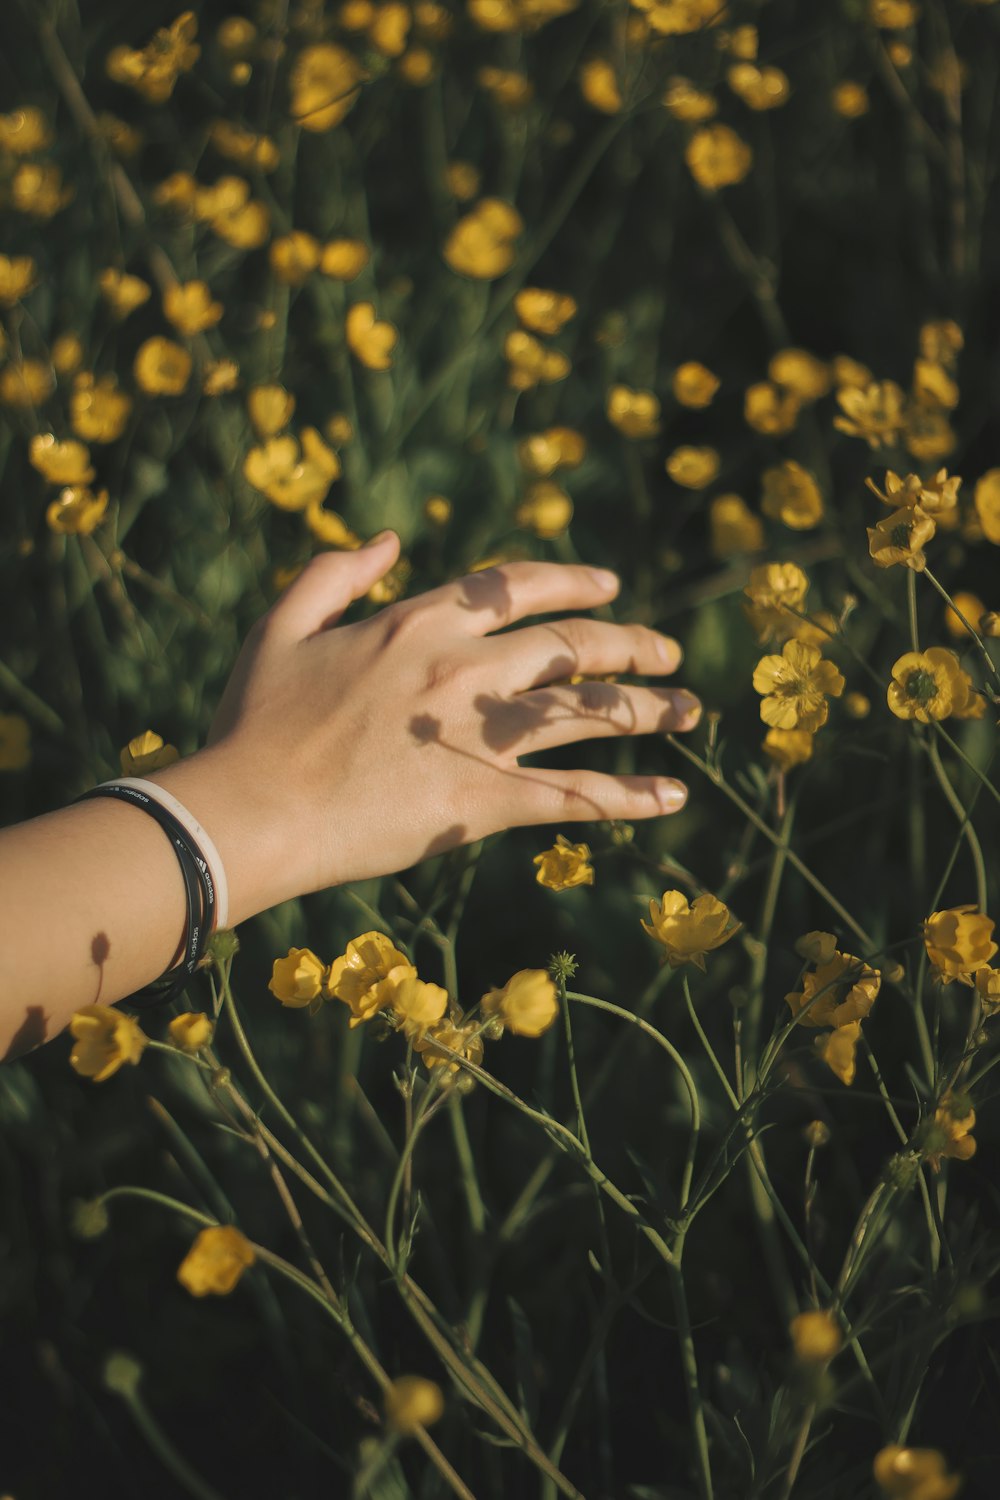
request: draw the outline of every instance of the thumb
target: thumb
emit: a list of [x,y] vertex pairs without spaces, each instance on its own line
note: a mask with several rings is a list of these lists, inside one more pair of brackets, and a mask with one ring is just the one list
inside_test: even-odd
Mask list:
[[350,603],[364,596],[376,581],[383,577],[399,557],[400,545],[398,535],[388,530],[378,534],[357,550],[342,552],[324,552],[313,558],[272,607],[269,622],[274,632],[289,640],[303,640],[337,623]]

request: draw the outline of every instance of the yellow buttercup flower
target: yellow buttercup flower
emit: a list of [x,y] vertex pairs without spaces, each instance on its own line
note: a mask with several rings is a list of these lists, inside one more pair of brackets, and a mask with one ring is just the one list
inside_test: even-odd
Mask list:
[[912,0],[869,0],[869,17],[874,24],[882,29],[893,30],[905,29],[915,24],[919,16],[919,6]]
[[834,418],[834,428],[849,435],[863,438],[872,449],[897,443],[904,423],[904,396],[901,388],[893,381],[871,382],[864,388],[852,385],[841,387],[837,392],[837,400],[844,414]]
[[607,57],[595,56],[584,62],[578,74],[581,93],[586,102],[598,111],[610,115],[618,114],[623,108],[622,93],[615,67]]
[[79,1008],[70,1019],[69,1030],[75,1040],[70,1055],[70,1064],[77,1073],[98,1083],[112,1076],[125,1064],[137,1064],[148,1041],[138,1022],[111,1006],[95,1004]]
[[58,375],[73,375],[81,366],[83,359],[83,346],[79,337],[73,333],[66,333],[56,337],[52,344],[50,352],[52,365]]
[[404,53],[413,18],[409,7],[398,0],[386,0],[375,7],[368,27],[368,39],[376,51],[387,57],[398,58]]
[[529,487],[515,513],[515,524],[531,531],[541,539],[551,540],[564,534],[573,516],[573,502],[569,495],[551,480],[542,480]]
[[151,293],[151,289],[148,283],[139,277],[111,267],[102,271],[97,279],[101,293],[115,318],[121,320],[149,300]]
[[705,954],[718,948],[736,934],[741,924],[734,924],[727,906],[711,894],[701,894],[691,904],[679,890],[665,891],[659,904],[651,900],[649,904],[650,922],[641,921],[644,930],[664,946],[667,961],[672,969],[689,962],[705,972]]
[[991,1017],[1000,1012],[1000,969],[984,966],[976,970],[974,978],[975,986],[978,992],[984,1015]]
[[975,1127],[976,1116],[967,1095],[955,1095],[949,1090],[942,1098],[924,1138],[923,1145],[924,1156],[934,1172],[938,1172],[943,1158],[967,1161],[975,1154],[977,1144],[970,1131]]
[[943,365],[935,361],[919,357],[915,362],[912,385],[914,398],[922,405],[952,409],[958,404],[960,392],[956,382]]
[[801,407],[801,402],[795,394],[785,390],[771,382],[759,382],[747,387],[744,398],[744,421],[754,430],[770,436],[784,435],[792,431],[796,425]]
[[27,105],[6,114],[0,114],[0,150],[14,157],[30,156],[48,148],[53,142],[53,132],[43,112],[35,106]]
[[281,509],[294,511],[306,509],[308,505],[322,503],[332,483],[340,474],[340,462],[333,450],[327,447],[315,429],[304,428],[301,435],[301,444],[291,435],[271,437],[260,446],[252,448],[244,461],[243,473],[248,482]]
[[713,95],[709,92],[699,89],[689,80],[680,76],[674,76],[669,80],[666,91],[662,97],[661,103],[674,118],[687,123],[700,123],[711,118],[717,111],[717,104]]
[[725,494],[714,497],[710,504],[709,520],[712,555],[720,561],[736,555],[760,551],[764,545],[764,530],[760,519],[750,509],[739,494]]
[[690,361],[682,364],[675,370],[672,381],[672,389],[675,399],[683,406],[694,409],[702,409],[708,406],[719,389],[720,379],[704,365],[696,361]]
[[992,543],[1000,545],[1000,467],[987,471],[977,482],[974,494],[974,506],[984,537]]
[[823,515],[823,500],[815,478],[808,470],[793,460],[786,460],[780,464],[766,469],[762,475],[762,496],[761,507],[765,515],[795,530],[808,529],[818,524]]
[[257,435],[264,438],[273,437],[288,425],[294,413],[296,400],[294,396],[279,384],[253,386],[247,394],[247,410]]
[[763,749],[770,759],[783,771],[787,771],[807,762],[812,758],[814,743],[813,735],[805,729],[793,729],[789,730],[773,728],[767,732],[763,742]]
[[441,495],[430,495],[424,503],[423,512],[425,518],[432,526],[441,527],[447,525],[453,514],[452,502],[446,497]]
[[380,1010],[391,1004],[396,985],[404,978],[416,976],[416,970],[384,934],[373,931],[365,933],[348,943],[345,953],[336,959],[330,969],[327,985],[328,993],[348,1005],[351,1011],[350,1027],[354,1027],[369,1019]]
[[727,70],[726,79],[730,88],[748,107],[757,111],[764,111],[783,105],[790,97],[790,84],[787,76],[781,69],[772,66],[758,67],[752,62],[745,61],[736,63]]
[[179,758],[179,752],[175,746],[165,743],[161,736],[150,730],[146,730],[139,735],[132,738],[119,753],[122,774],[126,776],[141,776],[150,771],[160,769],[176,762]]
[[651,390],[635,389],[622,385],[616,385],[609,388],[606,403],[606,412],[608,419],[627,439],[641,439],[653,437],[659,434],[661,408],[659,400]]
[[333,511],[326,510],[320,501],[311,500],[307,505],[304,514],[307,527],[316,538],[326,544],[348,550],[353,550],[361,546],[361,539],[347,525],[343,518]]
[[293,65],[290,77],[292,119],[305,130],[317,133],[330,130],[342,121],[360,96],[360,85],[367,75],[355,56],[345,48],[331,43],[320,43],[303,49]]
[[188,384],[192,369],[192,357],[183,347],[162,336],[152,336],[141,345],[135,357],[133,370],[137,385],[145,394],[175,396],[183,393]]
[[553,335],[558,333],[568,321],[576,315],[577,304],[574,298],[566,293],[534,287],[524,287],[514,297],[514,310],[521,324],[534,333],[544,335]]
[[102,521],[107,511],[109,500],[108,490],[103,490],[95,493],[86,486],[67,486],[46,509],[46,523],[51,530],[60,534],[90,535]]
[[941,647],[932,647],[922,652],[907,652],[894,663],[887,695],[888,707],[900,719],[914,719],[925,724],[954,715],[959,716],[968,706],[972,692],[972,680],[962,668],[953,652]]
[[192,1296],[226,1295],[233,1291],[247,1268],[254,1264],[256,1256],[252,1243],[236,1227],[229,1225],[218,1225],[202,1229],[199,1233],[177,1271],[177,1280]]
[[964,336],[958,324],[952,320],[931,320],[921,326],[918,337],[921,357],[952,369],[964,345]]
[[880,990],[881,974],[862,960],[849,954],[834,951],[830,958],[817,964],[803,977],[801,990],[786,994],[785,999],[794,1017],[802,1024],[813,1027],[828,1026],[839,1028],[861,1020],[869,1014]]
[[480,86],[494,98],[499,105],[508,109],[520,109],[527,105],[534,96],[534,86],[524,72],[513,69],[505,69],[493,66],[483,66],[478,69],[475,76]]
[[202,392],[205,396],[213,397],[229,393],[235,389],[239,380],[239,367],[235,360],[229,359],[211,360],[205,365],[202,380]]
[[217,152],[249,171],[255,170],[266,173],[274,171],[280,162],[280,153],[276,144],[269,136],[257,133],[229,120],[219,119],[212,123],[209,133],[211,142]]
[[790,347],[778,351],[769,361],[768,372],[771,381],[797,396],[802,403],[810,403],[827,394],[831,386],[831,371],[829,365],[805,349]]
[[830,99],[834,112],[846,119],[856,119],[866,114],[870,107],[870,99],[865,86],[853,80],[841,80],[831,91]]
[[555,426],[521,440],[517,448],[519,461],[529,473],[542,477],[547,477],[558,469],[576,467],[583,461],[587,448],[586,439],[575,429],[562,426]]
[[591,852],[587,844],[572,844],[560,833],[553,847],[534,857],[533,862],[537,867],[536,882],[554,891],[562,891],[582,885],[594,884],[595,872],[590,862]]
[[874,1476],[886,1500],[954,1500],[961,1487],[961,1477],[948,1474],[945,1459],[938,1450],[907,1448],[897,1445],[891,1445],[884,1448],[876,1455],[873,1466]]
[[444,1410],[444,1399],[440,1387],[433,1382],[418,1376],[402,1376],[394,1380],[385,1394],[386,1423],[390,1429],[404,1436],[412,1435],[418,1428],[426,1428],[440,1419]]
[[497,1018],[506,1029],[517,1035],[535,1038],[543,1034],[554,1022],[558,1014],[558,1002],[555,984],[544,969],[529,969],[516,972],[501,989],[492,989],[482,997],[481,1006],[483,1015]]
[[10,186],[10,203],[16,210],[34,218],[45,219],[51,218],[74,198],[74,188],[63,184],[60,169],[54,165],[24,162],[17,168]]
[[414,972],[409,972],[410,966],[406,965],[408,972],[395,983],[392,990],[391,1007],[405,1035],[412,1040],[423,1036],[427,1029],[441,1022],[448,1010],[448,995],[446,990],[440,986],[420,980]]
[[760,711],[762,720],[771,727],[788,730],[803,729],[813,734],[826,722],[829,710],[828,697],[840,697],[846,682],[834,664],[822,658],[819,648],[796,640],[785,642],[781,655],[770,655],[762,658],[753,672],[753,687],[763,696]]
[[683,446],[674,450],[668,457],[665,463],[666,472],[675,483],[685,488],[698,489],[704,488],[717,477],[720,466],[720,457],[715,449],[708,447],[699,448],[688,446]]
[[956,591],[952,597],[955,608],[947,606],[945,611],[944,624],[949,634],[961,640],[970,633],[960,614],[972,627],[974,632],[978,632],[982,618],[986,611],[985,603],[977,596],[965,591]]
[[168,1026],[168,1034],[174,1045],[186,1053],[195,1054],[210,1044],[214,1036],[215,1024],[206,1014],[185,1012],[172,1019]]
[[455,272],[476,279],[494,279],[504,274],[513,264],[516,252],[515,241],[523,231],[523,220],[513,207],[502,200],[488,198],[480,201],[473,210],[458,221],[448,237],[443,250],[444,259]]
[[939,462],[953,453],[957,445],[957,436],[944,410],[922,406],[918,403],[911,403],[904,409],[903,442],[908,453],[920,462],[929,463]]
[[837,950],[837,940],[834,934],[820,930],[811,930],[795,941],[794,947],[797,954],[808,961],[818,965],[830,963]]
[[141,149],[144,143],[143,133],[111,112],[102,111],[96,116],[99,138],[106,143],[117,156],[123,160],[134,158]]
[[163,297],[163,310],[168,321],[183,335],[193,336],[217,325],[223,314],[223,305],[214,299],[206,282],[198,279],[184,284],[177,283],[169,287]]
[[377,371],[387,371],[392,366],[392,352],[399,339],[398,331],[391,322],[376,320],[374,305],[368,301],[351,305],[346,315],[346,337],[349,349],[365,367]]
[[38,277],[36,261],[30,256],[9,257],[0,254],[0,306],[12,307],[19,301],[36,285]]
[[448,190],[457,201],[466,202],[474,199],[480,190],[481,176],[479,169],[472,163],[465,160],[457,159],[448,163],[445,169],[445,182]]
[[25,768],[31,762],[30,729],[28,721],[18,714],[0,713],[0,771],[17,771]]
[[705,125],[693,134],[685,150],[685,161],[696,182],[706,190],[711,191],[741,182],[750,171],[753,161],[753,150],[735,131],[723,124]]
[[817,1055],[846,1087],[853,1083],[856,1074],[856,1053],[861,1031],[860,1022],[850,1022],[816,1039],[814,1044]]
[[376,581],[368,591],[366,598],[371,602],[378,605],[392,604],[404,596],[412,573],[412,566],[406,558],[401,558],[384,577]]
[[283,284],[294,287],[301,286],[312,272],[320,265],[322,254],[320,242],[312,235],[300,230],[295,230],[273,240],[269,248],[268,256],[271,267],[276,279]]
[[369,263],[371,254],[369,247],[361,240],[346,238],[338,238],[328,242],[322,247],[319,264],[320,274],[347,282],[353,281]]
[[[424,1034],[413,1041],[414,1049],[420,1054],[428,1071],[441,1066],[449,1074],[457,1076],[462,1072],[459,1062],[447,1054],[454,1053],[476,1065],[481,1064],[484,1050],[483,1040],[476,1026],[447,1021],[428,1028]],[[472,1082],[466,1073],[466,1082]]]
[[72,439],[59,442],[53,433],[37,434],[31,439],[29,447],[29,462],[49,482],[62,485],[87,485],[93,480],[95,472],[91,464],[89,451],[83,443]]
[[352,440],[354,436],[353,426],[345,413],[338,412],[331,415],[324,425],[323,433],[334,448],[340,448]]
[[326,988],[331,970],[311,949],[292,947],[285,958],[274,960],[268,988],[285,1007],[292,1008],[308,1008],[314,1013],[319,1009],[326,994]]
[[866,486],[885,504],[894,509],[918,506],[926,514],[938,520],[956,509],[962,479],[957,476],[949,477],[946,469],[940,468],[932,480],[926,480],[915,474],[908,474],[903,478],[890,470],[886,472],[884,492],[870,477],[865,479]]
[[805,573],[795,563],[768,563],[752,569],[748,585],[743,589],[748,601],[744,608],[761,644],[770,639],[782,641],[793,636],[799,624],[798,618],[792,611],[804,612],[805,598],[809,585]]
[[0,402],[14,408],[29,409],[42,405],[53,391],[54,383],[51,366],[44,361],[30,358],[21,361],[13,360],[0,370]]
[[540,383],[550,383],[564,379],[569,373],[571,366],[567,357],[559,351],[547,349],[537,338],[521,329],[516,329],[507,334],[504,343],[504,353],[508,363],[507,383],[514,389],[521,390],[531,389]]
[[200,47],[193,42],[198,30],[194,11],[185,11],[170,26],[158,30],[145,48],[138,50],[123,46],[115,47],[106,59],[106,70],[110,79],[138,91],[149,103],[162,104],[171,98],[178,76],[192,68],[200,55]]
[[400,59],[397,65],[398,74],[405,82],[414,87],[423,87],[435,77],[438,70],[438,63],[433,52],[426,48],[414,46]]
[[815,1309],[801,1313],[792,1319],[789,1330],[796,1358],[803,1364],[809,1365],[826,1364],[843,1348],[843,1335],[836,1317],[831,1311]]
[[917,506],[910,506],[896,511],[872,528],[867,528],[870,552],[873,561],[880,567],[886,568],[899,563],[915,571],[923,571],[926,566],[926,556],[922,548],[935,536],[936,523]]
[[995,923],[973,905],[966,904],[933,913],[923,924],[923,939],[934,977],[943,983],[955,981],[972,986],[971,976],[988,965],[998,950],[997,944],[991,939]]

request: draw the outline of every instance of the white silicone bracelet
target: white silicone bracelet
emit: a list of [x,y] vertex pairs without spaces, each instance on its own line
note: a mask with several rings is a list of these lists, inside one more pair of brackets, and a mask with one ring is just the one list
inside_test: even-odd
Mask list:
[[222,860],[213,841],[191,812],[163,787],[142,778],[120,777],[101,784],[106,786],[119,785],[140,790],[164,807],[182,824],[202,853],[215,889],[216,903],[215,930],[225,929],[228,924],[228,887]]

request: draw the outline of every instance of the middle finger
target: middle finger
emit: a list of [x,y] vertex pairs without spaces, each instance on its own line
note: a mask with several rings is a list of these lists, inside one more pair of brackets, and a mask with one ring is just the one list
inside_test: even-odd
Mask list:
[[563,620],[526,627],[484,640],[482,647],[490,652],[492,669],[500,675],[498,686],[509,691],[525,691],[579,675],[594,676],[621,673],[653,676],[671,674],[679,665],[683,655],[679,643],[644,626],[615,624],[574,616]]

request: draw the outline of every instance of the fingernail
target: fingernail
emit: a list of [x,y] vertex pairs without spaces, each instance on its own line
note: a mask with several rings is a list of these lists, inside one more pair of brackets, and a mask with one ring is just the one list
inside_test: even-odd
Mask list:
[[658,657],[665,665],[672,669],[679,665],[683,656],[682,650],[678,642],[672,638],[661,635],[657,635],[655,642],[655,647]]
[[700,700],[692,693],[682,689],[676,692],[674,698],[674,705],[681,718],[681,728],[692,728],[697,724],[701,717],[703,706]]
[[674,780],[662,780],[656,783],[655,793],[658,803],[665,812],[676,812],[686,803],[688,793],[687,788],[682,782]]
[[381,531],[364,543],[364,548],[373,548],[379,545],[393,534],[391,530],[386,529]]
[[590,569],[591,576],[596,585],[604,592],[613,588],[617,590],[619,584],[619,580],[616,574],[610,570],[598,569]]

